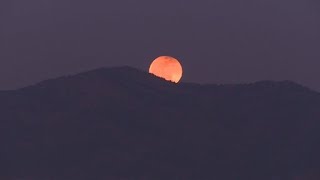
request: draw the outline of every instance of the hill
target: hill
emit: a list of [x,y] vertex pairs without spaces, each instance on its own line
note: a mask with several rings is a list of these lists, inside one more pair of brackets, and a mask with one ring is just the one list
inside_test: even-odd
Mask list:
[[318,178],[317,172],[320,168],[320,132],[320,94],[290,81],[277,82],[267,81],[237,85],[204,85],[183,83],[177,84],[171,83],[139,70],[128,67],[118,67],[116,68],[103,68],[75,75],[45,81],[35,85],[16,90],[0,92],[0,140],[1,144],[0,155],[0,178],[5,179],[28,179],[32,180],[55,179],[63,180],[77,179],[144,180],[183,179],[208,180],[212,179],[239,180],[307,179]]

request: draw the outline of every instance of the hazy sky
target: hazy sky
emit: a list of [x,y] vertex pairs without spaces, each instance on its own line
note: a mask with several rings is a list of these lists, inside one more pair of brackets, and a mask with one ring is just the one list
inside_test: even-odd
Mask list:
[[109,67],[123,65],[127,65],[146,70],[153,59],[161,55],[171,55],[181,60],[184,67],[184,74],[183,81],[205,83],[236,83],[251,82],[261,80],[292,80],[320,91],[320,0],[202,0],[197,1],[193,0],[74,0],[0,0],[0,89],[10,89],[24,86],[45,79],[93,69],[99,67]]

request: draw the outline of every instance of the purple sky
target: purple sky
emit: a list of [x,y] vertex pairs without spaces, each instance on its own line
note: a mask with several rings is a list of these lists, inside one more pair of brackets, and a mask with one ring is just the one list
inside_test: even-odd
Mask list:
[[0,0],[0,89],[10,89],[32,84],[41,80],[79,72],[101,67],[127,65],[146,70],[153,59],[161,55],[171,55],[179,59],[184,66],[184,74],[183,81],[205,83],[236,83],[251,82],[261,80],[292,80],[320,91],[320,0],[202,0],[197,1],[193,0],[84,0]]

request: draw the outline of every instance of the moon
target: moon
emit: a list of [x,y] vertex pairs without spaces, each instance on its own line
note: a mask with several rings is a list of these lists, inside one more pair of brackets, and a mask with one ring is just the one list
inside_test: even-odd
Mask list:
[[168,81],[175,82],[173,83],[178,83],[182,77],[183,71],[182,66],[178,60],[170,56],[161,56],[157,58],[151,63],[149,70],[149,73],[153,74],[156,76],[163,78]]

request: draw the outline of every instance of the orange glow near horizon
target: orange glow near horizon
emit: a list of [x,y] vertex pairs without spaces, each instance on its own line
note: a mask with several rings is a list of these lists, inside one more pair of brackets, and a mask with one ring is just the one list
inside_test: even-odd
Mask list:
[[167,81],[171,81],[177,83],[179,82],[182,77],[183,71],[182,67],[179,61],[176,59],[172,57],[168,56],[160,56],[154,60],[150,66],[149,71],[149,73],[153,74],[156,76],[166,79]]

